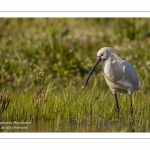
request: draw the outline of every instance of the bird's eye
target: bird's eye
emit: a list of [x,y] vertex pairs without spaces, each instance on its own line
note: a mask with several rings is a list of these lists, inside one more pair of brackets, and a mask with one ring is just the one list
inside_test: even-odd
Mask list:
[[103,56],[103,54],[100,55]]

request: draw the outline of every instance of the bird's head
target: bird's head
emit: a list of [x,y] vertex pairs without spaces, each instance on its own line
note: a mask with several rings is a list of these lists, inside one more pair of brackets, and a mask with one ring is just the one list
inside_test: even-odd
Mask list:
[[97,53],[97,59],[104,60],[105,60],[110,56],[113,51],[112,48],[108,47],[104,47],[100,49]]

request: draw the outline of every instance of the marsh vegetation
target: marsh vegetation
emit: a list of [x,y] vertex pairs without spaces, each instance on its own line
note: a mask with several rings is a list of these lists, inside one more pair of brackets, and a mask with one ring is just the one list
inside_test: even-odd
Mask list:
[[[109,132],[150,132],[150,42],[150,18],[33,18],[4,18],[0,20],[0,99],[0,122],[11,121],[32,121],[33,125],[37,124],[48,124],[46,128],[38,131],[67,131],[65,132],[82,131]],[[119,56],[123,59],[132,63],[136,70],[139,80],[139,86],[140,90],[136,92],[133,97],[133,103],[134,113],[131,123],[130,112],[130,107],[129,96],[125,94],[119,94],[118,96],[121,112],[118,116],[115,110],[115,100],[106,83],[101,72],[101,65],[97,67],[89,81],[88,85],[84,91],[79,88],[95,61],[97,51],[104,46],[108,46],[120,51]],[[35,131],[33,126],[29,131]],[[11,131],[9,130],[0,130],[3,131]]]

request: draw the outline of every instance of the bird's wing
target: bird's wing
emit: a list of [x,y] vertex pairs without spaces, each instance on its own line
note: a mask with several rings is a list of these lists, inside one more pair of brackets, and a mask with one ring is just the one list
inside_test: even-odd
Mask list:
[[137,89],[138,91],[138,78],[135,70],[133,66],[129,63],[125,61],[122,62],[123,66],[123,72],[125,73],[125,77],[132,83],[136,91]]

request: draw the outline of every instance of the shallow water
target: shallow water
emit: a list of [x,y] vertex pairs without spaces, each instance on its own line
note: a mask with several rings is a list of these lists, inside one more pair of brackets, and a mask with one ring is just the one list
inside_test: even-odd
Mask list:
[[25,121],[18,122],[14,121],[10,122],[1,122],[0,128],[0,132],[129,132],[134,131],[134,125],[130,124],[118,123],[114,123],[109,121],[105,121],[98,124],[82,123],[83,124],[71,123],[63,123],[58,125],[57,123],[53,123],[49,120],[45,121],[42,120],[38,121],[33,121],[23,122]]

